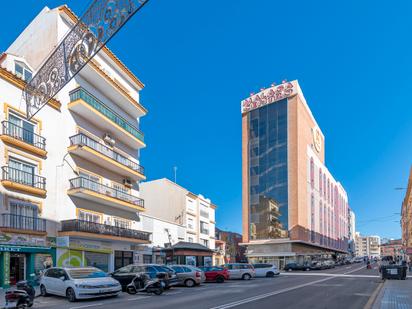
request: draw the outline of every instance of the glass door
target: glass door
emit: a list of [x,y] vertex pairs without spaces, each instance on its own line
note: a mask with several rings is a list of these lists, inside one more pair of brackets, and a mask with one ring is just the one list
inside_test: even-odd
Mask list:
[[10,113],[9,116],[9,134],[14,137],[24,141],[31,144],[34,144],[34,132],[35,128],[34,124],[30,123],[31,122],[26,121],[15,115]]
[[23,184],[31,186],[34,186],[35,182],[34,175],[35,177],[35,170],[36,166],[33,165],[25,162],[19,161],[13,158],[9,158],[9,174],[10,180]]

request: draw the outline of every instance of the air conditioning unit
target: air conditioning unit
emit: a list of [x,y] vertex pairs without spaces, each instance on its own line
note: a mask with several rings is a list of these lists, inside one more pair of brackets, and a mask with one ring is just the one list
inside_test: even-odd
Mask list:
[[123,184],[127,187],[132,187],[132,185],[133,185],[131,180],[129,179],[123,179]]
[[112,146],[114,146],[115,142],[115,140],[107,133],[106,133],[103,138],[103,141],[108,144]]

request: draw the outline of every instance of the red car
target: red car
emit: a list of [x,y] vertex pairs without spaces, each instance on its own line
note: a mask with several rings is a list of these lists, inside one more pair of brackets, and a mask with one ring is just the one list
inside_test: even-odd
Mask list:
[[207,283],[208,282],[213,282],[222,283],[226,280],[228,280],[230,275],[229,274],[228,270],[226,268],[213,266],[214,267],[200,267],[203,271],[205,274]]

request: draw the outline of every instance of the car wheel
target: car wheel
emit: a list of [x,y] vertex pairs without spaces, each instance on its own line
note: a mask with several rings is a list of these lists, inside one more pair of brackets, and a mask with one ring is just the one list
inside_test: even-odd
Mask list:
[[27,304],[20,304],[15,308],[20,309],[26,309],[27,308]]
[[162,294],[163,293],[163,289],[161,288],[157,288],[159,289],[155,289],[153,292],[154,294],[158,296]]
[[310,268],[305,268],[305,271],[310,271]]
[[126,292],[131,295],[133,295],[137,293],[136,289],[132,286],[130,286],[126,288]]
[[288,268],[287,271],[290,272],[293,270],[290,268]]
[[267,272],[266,277],[270,277],[268,278],[274,277],[275,274],[272,272]]
[[46,289],[44,285],[42,285],[41,284],[40,289],[41,296],[45,297],[48,296],[47,290]]
[[252,278],[250,274],[244,274],[242,277],[243,280],[250,280]]
[[66,292],[66,297],[68,298],[69,302],[74,302],[76,301],[76,297],[75,292],[72,288],[68,288]]
[[223,283],[225,280],[223,276],[219,276],[216,278],[216,282],[219,283]]
[[191,279],[187,279],[186,281],[185,279],[184,285],[187,287],[194,287],[196,283],[195,282],[195,281]]

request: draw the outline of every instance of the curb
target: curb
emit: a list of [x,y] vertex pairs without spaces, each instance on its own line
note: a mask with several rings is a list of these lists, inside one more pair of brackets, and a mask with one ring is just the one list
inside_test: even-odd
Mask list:
[[379,284],[378,286],[373,293],[364,307],[364,309],[371,309],[375,303],[384,285],[385,281],[386,280],[382,280]]

